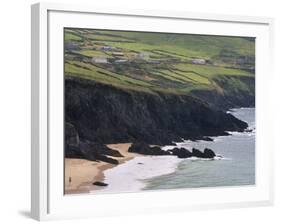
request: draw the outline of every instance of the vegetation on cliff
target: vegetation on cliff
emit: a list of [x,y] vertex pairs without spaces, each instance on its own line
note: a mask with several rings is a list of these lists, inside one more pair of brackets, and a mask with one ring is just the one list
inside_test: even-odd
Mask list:
[[[228,108],[243,106],[254,106],[255,102],[255,43],[253,38],[193,35],[135,32],[114,31],[65,28],[65,99],[66,143],[71,155],[79,154],[80,146],[85,148],[94,143],[105,144],[127,142],[142,142],[161,145],[184,139],[201,139],[207,136],[227,135],[227,131],[242,131],[248,127],[246,123],[225,112]],[[74,149],[70,143],[71,139],[76,141]],[[83,149],[84,155],[89,151]]]
[[249,80],[254,84],[255,58],[255,45],[254,38],[215,36],[193,35],[137,32],[112,31],[84,29],[77,29],[65,28],[65,75],[78,77],[95,81],[100,83],[112,85],[119,88],[152,93],[161,92],[176,94],[192,94],[199,91],[205,91],[214,92],[219,96],[238,94],[254,95],[254,85],[248,86],[249,82],[244,80]]

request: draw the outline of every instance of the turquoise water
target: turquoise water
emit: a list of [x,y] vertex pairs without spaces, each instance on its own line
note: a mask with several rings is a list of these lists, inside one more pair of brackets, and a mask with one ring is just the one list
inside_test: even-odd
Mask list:
[[240,109],[234,109],[230,111],[234,116],[248,123],[250,129],[254,130],[251,132],[237,133],[233,133],[229,136],[225,136],[215,137],[213,142],[203,141],[195,141],[197,142],[187,141],[178,145],[180,146],[189,149],[193,147],[203,150],[206,146],[212,149],[218,154],[222,155],[224,159],[218,160],[201,160],[183,159],[178,165],[174,172],[164,175],[144,180],[145,186],[142,190],[170,189],[181,188],[213,187],[222,186],[230,186],[253,185],[255,184],[255,108],[242,108]]

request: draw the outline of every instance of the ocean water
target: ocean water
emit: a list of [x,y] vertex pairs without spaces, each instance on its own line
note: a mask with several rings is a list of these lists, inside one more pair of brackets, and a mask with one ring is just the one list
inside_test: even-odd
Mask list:
[[223,186],[230,186],[253,185],[255,184],[255,108],[242,108],[240,109],[234,109],[229,112],[239,119],[247,122],[252,132],[246,132],[242,133],[232,132],[230,136],[225,136],[215,137],[213,142],[203,141],[195,141],[197,142],[188,141],[178,144],[178,146],[190,149],[194,147],[202,150],[206,147],[213,149],[215,153],[223,156],[223,159],[219,160],[199,160],[187,159],[180,162],[175,171],[175,172],[157,177],[144,180],[145,184],[144,190],[166,189],[185,188],[210,187]]
[[[181,143],[177,143],[178,147],[183,147],[189,149],[196,148],[203,150],[207,147],[213,149],[215,153],[220,155],[224,158],[217,158],[213,160],[195,158],[181,159],[174,156],[141,156],[133,159],[112,169],[106,170],[104,174],[105,178],[104,182],[108,183],[108,186],[93,193],[107,193],[136,192],[146,190],[169,189],[206,187],[255,185],[255,108],[241,108],[228,111],[234,116],[248,123],[249,128],[253,132],[242,132],[244,133],[233,132],[228,136],[213,137],[214,141],[186,141]],[[163,149],[166,150],[176,146],[164,146]]]

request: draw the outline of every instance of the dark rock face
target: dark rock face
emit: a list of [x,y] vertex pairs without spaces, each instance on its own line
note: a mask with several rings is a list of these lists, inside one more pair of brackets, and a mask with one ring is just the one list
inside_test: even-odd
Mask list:
[[204,137],[203,136],[201,140],[208,141],[213,141],[213,139],[209,137],[205,136]]
[[75,127],[71,123],[67,122],[65,124],[65,136],[66,144],[72,146],[78,146],[80,141],[79,140],[79,136],[77,131]]
[[213,150],[209,149],[210,148],[205,148],[204,151],[204,158],[214,158],[216,155]]
[[78,146],[74,146],[68,145],[66,143],[65,148],[65,157],[68,158],[81,158],[79,159],[85,158],[85,157]]
[[151,155],[170,155],[170,153],[164,150],[163,150],[159,147],[157,146],[153,146],[155,147],[150,147],[151,151],[153,154]]
[[68,158],[80,158],[95,161],[102,161],[113,164],[118,164],[118,160],[108,157],[109,156],[120,157],[124,157],[118,152],[120,151],[113,150],[100,143],[82,142],[80,140],[79,144],[70,144],[70,139],[69,141],[68,136],[66,136],[65,145],[65,157]]
[[84,158],[83,154],[80,150],[79,146],[80,142],[78,133],[75,128],[71,123],[66,122],[65,125],[65,157],[70,158]]
[[200,158],[214,158],[216,155],[213,150],[209,149],[210,148],[206,148],[205,147],[204,152],[201,152],[200,150],[193,148],[192,151],[192,156],[194,156]]
[[[110,150],[112,149],[107,148],[106,146],[97,144],[97,146],[101,146],[101,148],[97,148],[92,146],[94,145],[87,143],[80,143],[80,148],[82,155],[83,153],[83,158],[94,161],[102,161],[113,164],[118,164],[118,160],[108,157],[106,156],[109,155],[101,152],[105,152]],[[108,150],[102,151],[105,146],[107,149]]]
[[173,154],[171,155],[175,155],[179,158],[187,158],[192,157],[192,153],[188,150],[184,148],[175,148],[171,150],[167,150]]
[[179,158],[189,158],[193,156],[193,157],[204,158],[214,158],[216,155],[213,150],[209,149],[210,148],[205,148],[203,153],[200,150],[193,148],[191,153],[189,150],[188,150],[184,148],[174,148],[170,150],[168,150],[172,155],[176,155]]
[[205,158],[204,153],[199,150],[195,148],[193,148],[192,151],[192,156],[200,158]]
[[93,183],[93,185],[100,186],[108,186],[108,184],[101,182],[97,181]]
[[81,142],[80,145],[80,147],[82,151],[85,155],[89,154],[89,155],[93,153],[93,152],[101,155],[106,155],[116,157],[123,157],[123,156],[119,151],[111,149],[104,145],[100,143],[96,143],[88,142],[87,143]]
[[211,107],[206,103],[192,96],[157,93],[149,93],[120,89],[109,85],[105,85],[88,80],[67,77],[65,80],[65,115],[66,123],[71,123],[75,129],[79,136],[80,141],[84,141],[95,142],[104,144],[134,142],[144,142],[148,144],[159,145],[164,145],[171,144],[172,141],[179,142],[183,139],[200,139],[204,136],[210,136],[227,135],[226,131],[242,131],[249,125],[231,115]]
[[148,144],[141,142],[137,143],[133,143],[128,150],[130,152],[137,153],[145,155],[170,155],[170,153],[161,149],[161,148],[156,146],[152,147],[151,148]]
[[[215,90],[193,90],[192,93],[195,96],[208,103],[211,107],[220,109],[225,111],[231,108],[244,107],[255,107],[255,77],[239,76],[233,76],[229,75],[229,76],[220,77],[213,80],[216,84],[224,90],[223,94]],[[247,86],[249,89],[239,89],[238,92],[236,88],[232,88],[237,84],[234,83],[240,83],[240,86]]]

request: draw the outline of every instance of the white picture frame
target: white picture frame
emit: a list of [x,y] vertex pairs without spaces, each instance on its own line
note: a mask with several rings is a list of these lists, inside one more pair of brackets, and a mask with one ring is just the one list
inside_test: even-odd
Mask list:
[[[269,205],[273,204],[273,147],[270,140],[271,136],[267,131],[270,127],[270,109],[267,105],[271,83],[272,71],[273,27],[274,20],[270,18],[208,14],[185,12],[175,12],[140,10],[112,9],[98,9],[93,6],[87,6],[41,3],[32,5],[32,135],[31,204],[31,214],[34,219],[41,220],[122,215],[160,212],[185,211],[189,209],[199,209],[241,207]],[[256,168],[257,181],[255,186],[247,187],[188,189],[139,193],[130,193],[99,195],[64,196],[62,187],[64,179],[60,180],[63,174],[63,148],[62,144],[63,122],[63,74],[62,70],[63,52],[62,48],[63,38],[62,33],[63,27],[103,28],[112,29],[121,28],[125,30],[163,31],[176,32],[180,29],[178,24],[188,24],[192,33],[219,35],[227,34],[235,36],[244,35],[257,37],[256,62],[256,84],[257,138],[256,145],[257,149]],[[136,25],[132,28],[132,22]]]

